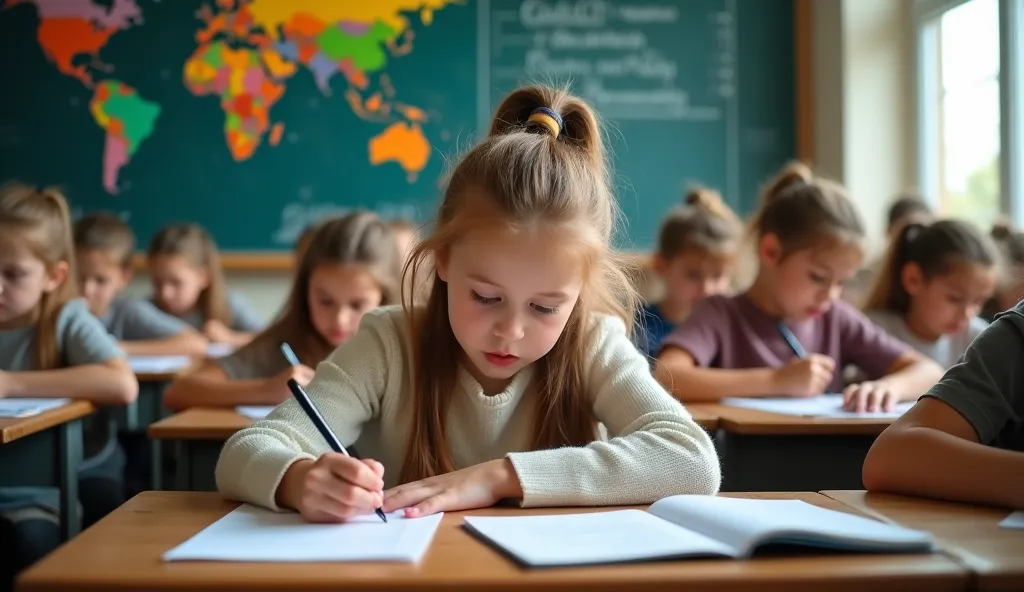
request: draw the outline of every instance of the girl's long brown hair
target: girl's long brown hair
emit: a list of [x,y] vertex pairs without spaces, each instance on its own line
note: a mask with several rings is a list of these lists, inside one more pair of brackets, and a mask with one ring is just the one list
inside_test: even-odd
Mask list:
[[[454,468],[444,429],[456,383],[462,350],[452,331],[448,311],[448,284],[438,280],[431,261],[442,256],[465,234],[495,227],[520,228],[538,224],[553,225],[578,239],[584,279],[582,291],[563,332],[550,352],[536,362],[533,449],[582,445],[594,440],[596,424],[584,385],[585,338],[593,312],[615,314],[631,327],[638,300],[628,259],[613,252],[612,237],[618,214],[610,187],[608,167],[597,117],[585,102],[563,90],[534,86],[511,92],[498,107],[487,138],[467,153],[451,173],[433,231],[416,246],[406,265],[407,285],[418,286],[425,275],[432,283],[425,307],[417,306],[408,290],[402,296],[413,337],[413,421],[400,481],[407,482],[447,472]],[[564,123],[557,137],[547,127],[529,122],[530,115],[541,106],[559,113]]]
[[49,272],[62,261],[68,266],[66,279],[51,292],[44,292],[38,306],[35,342],[36,369],[49,370],[62,367],[64,362],[57,335],[57,324],[60,312],[67,303],[77,296],[75,264],[69,209],[65,198],[58,190],[51,188],[35,188],[17,183],[0,188],[0,232],[13,235],[23,240],[34,256],[43,262]]
[[194,268],[203,270],[208,274],[209,284],[200,294],[197,306],[205,321],[216,320],[230,327],[233,321],[233,316],[228,303],[228,294],[216,244],[208,232],[199,224],[176,224],[165,227],[151,240],[147,252],[147,257],[152,258],[159,256],[182,256]]
[[339,218],[329,219],[318,224],[312,231],[304,248],[288,299],[284,307],[272,324],[254,338],[251,347],[268,340],[276,344],[285,341],[292,345],[301,362],[312,368],[332,351],[333,346],[319,334],[313,324],[309,308],[309,283],[314,270],[323,265],[362,265],[376,282],[382,293],[382,305],[397,304],[400,298],[401,258],[397,244],[389,227],[374,213],[358,211]]

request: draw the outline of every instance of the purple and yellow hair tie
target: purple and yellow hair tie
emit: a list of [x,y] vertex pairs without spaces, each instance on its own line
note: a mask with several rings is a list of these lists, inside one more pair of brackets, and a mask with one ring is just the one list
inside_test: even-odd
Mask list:
[[531,123],[543,126],[550,132],[552,136],[556,138],[560,135],[563,125],[562,117],[555,111],[547,107],[538,107],[533,110],[528,118],[527,123]]

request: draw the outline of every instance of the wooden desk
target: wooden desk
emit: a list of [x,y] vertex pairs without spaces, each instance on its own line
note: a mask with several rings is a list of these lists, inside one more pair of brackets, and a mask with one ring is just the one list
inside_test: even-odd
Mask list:
[[713,436],[719,428],[719,418],[715,408],[719,407],[715,405],[697,404],[687,404],[686,408],[697,423]]
[[[236,507],[213,493],[147,492],[132,500],[21,575],[18,589],[24,592],[52,592],[76,590],[315,590],[432,591],[525,590],[628,592],[650,590],[718,590],[766,592],[816,588],[838,591],[963,590],[967,582],[967,571],[942,554],[912,555],[845,555],[817,553],[759,558],[745,561],[721,560],[689,560],[628,565],[526,570],[461,528],[463,513],[446,513],[428,552],[420,564],[378,563],[331,563],[303,564],[269,563],[161,562],[161,554],[181,543]],[[815,493],[744,495],[779,498],[797,498],[831,508],[854,512],[842,505]],[[476,515],[597,511],[577,508],[520,510],[512,508],[494,508],[467,512]]]
[[61,535],[63,540],[68,540],[79,531],[81,518],[78,505],[78,469],[83,457],[82,418],[94,412],[95,408],[89,402],[77,400],[55,409],[25,418],[0,418],[0,486],[34,486],[58,488],[61,517]]
[[151,424],[147,431],[149,437],[155,443],[164,440],[174,440],[178,452],[177,460],[176,485],[178,489],[189,491],[215,491],[214,471],[223,443],[236,432],[250,425],[253,420],[239,414],[232,409],[216,408],[191,408]]
[[889,419],[844,419],[800,417],[721,405],[707,405],[701,407],[719,417],[719,446],[723,467],[723,491],[817,491],[825,489],[862,489],[861,470],[865,456],[875,439],[893,420]]
[[908,527],[932,532],[944,550],[972,573],[970,589],[982,591],[1011,590],[1024,590],[1024,530],[999,528],[998,524],[1009,514],[1010,510],[897,495],[856,491],[822,491],[823,494],[863,513]]

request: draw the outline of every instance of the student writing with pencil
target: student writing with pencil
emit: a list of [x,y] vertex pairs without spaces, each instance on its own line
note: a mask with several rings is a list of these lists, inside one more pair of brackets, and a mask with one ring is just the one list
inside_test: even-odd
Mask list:
[[[643,504],[677,493],[715,494],[720,480],[718,459],[709,436],[653,378],[646,360],[628,336],[639,300],[612,242],[615,211],[598,120],[585,102],[562,91],[532,86],[511,93],[498,108],[487,138],[465,155],[451,176],[432,232],[416,245],[407,268],[414,280],[426,272],[432,281],[426,306],[386,307],[366,314],[357,334],[319,365],[307,392],[344,445],[357,441],[365,461],[332,452],[298,404],[287,400],[261,421],[235,434],[224,446],[215,473],[223,495],[274,509],[293,508],[310,521],[335,522],[382,507],[413,517],[444,511],[484,507],[509,497],[526,506]],[[600,439],[598,422],[606,427],[610,440]]]

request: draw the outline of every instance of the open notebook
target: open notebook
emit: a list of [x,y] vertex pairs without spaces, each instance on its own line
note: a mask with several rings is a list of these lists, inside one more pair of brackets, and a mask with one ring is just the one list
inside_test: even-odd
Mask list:
[[166,552],[163,557],[165,561],[196,560],[250,562],[313,562],[378,561],[417,562],[427,550],[443,515],[439,514],[413,519],[405,518],[401,511],[388,514],[386,524],[373,514],[357,517],[341,524],[309,524],[298,513],[279,513],[247,504],[243,504],[180,545]]
[[61,407],[69,403],[70,399],[65,398],[57,399],[35,398],[0,398],[0,418],[19,418],[33,416],[54,409]]
[[276,408],[276,406],[255,406],[249,405],[247,406],[239,406],[235,407],[235,412],[250,419],[257,420],[264,419],[268,414]]
[[165,356],[151,355],[143,356],[129,356],[129,364],[133,372],[137,374],[152,374],[178,372],[188,368],[193,362],[191,357],[183,355],[169,355]]
[[859,413],[842,410],[843,395],[839,394],[825,394],[813,397],[744,397],[722,398],[721,404],[729,406],[740,407],[787,415],[810,417],[843,418],[898,418],[913,406],[914,402],[906,402],[895,405],[893,411],[863,412]]
[[932,550],[932,535],[816,506],[797,500],[765,500],[689,495],[664,498],[645,510],[624,510],[579,514],[514,517],[465,517],[464,524],[467,529],[508,553],[526,566],[551,566],[597,564],[694,557],[744,558],[765,545],[781,544],[867,552],[922,552]]

